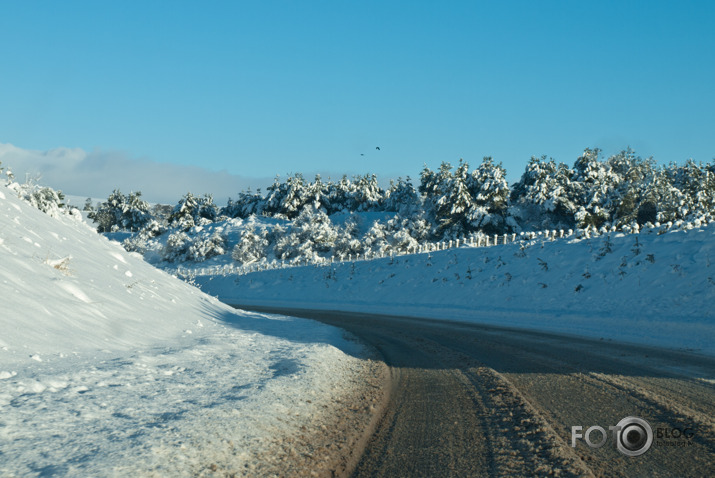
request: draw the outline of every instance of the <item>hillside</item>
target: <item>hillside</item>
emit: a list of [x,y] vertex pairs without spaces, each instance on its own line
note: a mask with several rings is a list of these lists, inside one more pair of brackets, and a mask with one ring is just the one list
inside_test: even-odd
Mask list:
[[14,191],[0,185],[0,446],[0,476],[194,476],[213,470],[262,474],[281,473],[282,459],[297,450],[312,450],[318,460],[320,442],[309,439],[337,408],[335,400],[343,399],[364,384],[364,349],[337,329],[310,321],[236,311],[149,264],[98,234],[76,216],[58,212],[53,218],[18,199]]
[[264,271],[237,276],[216,274],[202,276],[200,268],[194,280],[205,291],[228,303],[367,312],[471,321],[681,348],[715,354],[715,312],[711,305],[715,299],[715,224],[697,228],[685,224],[682,229],[652,228],[637,234],[611,233],[589,238],[537,239],[489,247],[463,247],[428,253],[402,255],[366,261],[362,260]]

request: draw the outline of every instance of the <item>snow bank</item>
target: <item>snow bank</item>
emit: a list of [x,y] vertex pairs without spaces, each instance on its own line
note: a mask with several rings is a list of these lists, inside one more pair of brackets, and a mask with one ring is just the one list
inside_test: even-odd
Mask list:
[[292,436],[330,410],[331,400],[351,389],[363,370],[363,346],[345,338],[340,330],[305,320],[236,311],[183,282],[146,264],[139,256],[126,253],[120,245],[97,234],[83,222],[68,216],[50,217],[22,202],[8,189],[0,185],[0,476],[195,476],[211,469],[240,474],[257,474],[279,456],[275,447],[282,437]]
[[313,266],[258,272],[238,277],[200,276],[194,280],[202,289],[228,303],[343,310],[473,321],[694,350],[715,355],[715,241],[715,224],[705,228],[636,235],[613,234],[590,239],[547,242],[535,241],[525,245],[515,244],[485,248],[464,247],[445,251],[317,267]]

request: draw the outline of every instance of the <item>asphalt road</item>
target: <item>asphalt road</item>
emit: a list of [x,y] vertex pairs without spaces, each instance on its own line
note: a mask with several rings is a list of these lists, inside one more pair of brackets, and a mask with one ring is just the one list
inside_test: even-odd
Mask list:
[[[692,353],[521,330],[444,321],[326,311],[293,310],[251,306],[241,308],[309,318],[346,329],[378,349],[391,371],[390,399],[352,474],[357,477],[448,476],[494,476],[715,477],[715,359]],[[616,448],[616,441],[609,428],[630,415],[645,419],[651,427],[654,443],[641,456],[627,456]],[[582,426],[581,435],[591,426],[600,426],[608,433],[604,446],[591,448],[581,437],[572,448],[572,426]],[[604,439],[597,429],[588,436],[596,444]]]

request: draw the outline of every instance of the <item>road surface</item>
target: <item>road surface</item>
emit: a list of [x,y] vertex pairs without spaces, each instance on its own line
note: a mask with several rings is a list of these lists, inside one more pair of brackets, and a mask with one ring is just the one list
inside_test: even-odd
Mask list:
[[[606,477],[715,476],[715,359],[691,353],[537,332],[445,321],[339,312],[244,306],[240,308],[309,318],[346,329],[378,349],[391,371],[389,400],[351,475],[358,477],[447,476],[602,476]],[[653,445],[641,456],[626,456],[617,449],[610,427],[629,415],[646,419],[653,432]],[[572,426],[581,426],[580,435],[592,426],[601,426],[607,433],[606,443],[598,448],[589,447],[581,436],[572,448]],[[588,436],[596,445],[604,439],[597,429]]]

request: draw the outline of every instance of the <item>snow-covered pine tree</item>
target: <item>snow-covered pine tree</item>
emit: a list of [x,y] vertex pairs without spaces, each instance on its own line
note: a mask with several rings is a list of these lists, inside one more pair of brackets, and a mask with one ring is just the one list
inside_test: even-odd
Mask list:
[[337,228],[333,225],[328,216],[322,211],[316,211],[308,205],[294,221],[287,233],[277,238],[274,247],[274,255],[281,260],[289,260],[297,258],[307,259],[313,261],[333,248],[338,232]]
[[314,181],[307,186],[306,196],[307,204],[316,210],[321,210],[324,212],[330,211],[330,203],[328,193],[328,188],[326,184],[322,182],[321,176],[317,174]]
[[715,179],[712,174],[711,169],[701,163],[697,163],[689,158],[682,166],[670,165],[669,172],[673,187],[680,192],[680,199],[674,215],[671,219],[694,219],[713,215],[713,209],[715,202]]
[[280,181],[280,177],[276,175],[272,184],[272,185],[267,188],[267,193],[264,201],[263,212],[270,216],[275,216],[281,213],[281,208],[287,189],[286,185]]
[[338,228],[332,251],[332,255],[341,259],[347,259],[351,254],[354,258],[357,254],[364,253],[364,245],[359,236],[359,228],[358,224],[359,218],[352,216],[345,221],[343,226]]
[[212,232],[203,232],[192,238],[189,247],[186,258],[191,261],[200,262],[204,261],[212,257],[222,255],[227,252],[225,248],[226,244],[226,238],[218,231],[214,231]]
[[307,202],[308,202],[308,193],[306,184],[302,174],[298,173],[288,177],[286,184],[285,193],[281,199],[281,203],[278,212],[288,218],[294,218],[298,216]]
[[169,235],[162,251],[162,259],[167,262],[180,262],[186,260],[186,255],[190,245],[190,238],[184,231],[179,231],[169,234]]
[[65,198],[63,193],[48,187],[44,187],[32,184],[21,188],[22,194],[19,196],[34,207],[47,214],[53,217],[58,217],[65,206],[63,202]]
[[266,201],[258,189],[256,193],[252,193],[250,186],[247,191],[239,193],[237,200],[228,199],[227,205],[220,209],[219,216],[225,216],[231,218],[240,218],[245,219],[252,215],[260,215],[264,213],[265,209]]
[[547,161],[546,156],[531,158],[519,181],[513,185],[508,213],[508,227],[517,232],[525,230],[568,229],[574,227],[574,214],[576,210],[574,186],[571,182],[572,172],[565,163],[557,163],[550,157]]
[[352,199],[355,188],[351,181],[344,174],[341,179],[336,183],[331,182],[327,185],[328,207],[327,213],[330,215],[335,213],[344,212],[350,212],[352,204]]
[[421,208],[421,202],[420,197],[411,182],[411,178],[408,176],[404,180],[400,177],[396,182],[391,180],[389,189],[386,193],[386,197],[384,203],[384,210],[397,213],[402,216],[408,216],[420,212]]
[[590,227],[599,228],[609,223],[615,209],[618,205],[617,200],[617,194],[612,193],[618,189],[621,179],[611,168],[610,163],[599,161],[600,150],[587,148],[574,164],[574,182],[577,198],[578,209],[575,214],[576,223],[578,227],[585,228]]
[[135,234],[126,239],[122,242],[122,246],[128,251],[133,252],[137,252],[144,254],[150,249],[158,249],[159,247],[157,242],[151,240],[156,237],[157,237],[166,232],[166,227],[154,219],[151,219]]
[[612,203],[616,203],[610,210],[611,214],[610,223],[618,227],[634,224],[643,224],[647,222],[656,222],[656,204],[659,200],[659,195],[653,187],[658,174],[658,169],[652,158],[643,159],[635,154],[631,149],[627,149],[611,157],[607,161],[613,173],[621,179],[610,192]]
[[119,189],[115,189],[109,196],[107,201],[101,203],[96,211],[89,213],[88,217],[96,222],[98,232],[110,232],[122,230],[127,231],[138,231],[148,222],[152,219],[149,209],[149,204],[141,198],[141,192],[132,192],[126,197]]
[[473,198],[474,204],[468,213],[467,220],[470,227],[484,232],[488,234],[496,234],[506,232],[505,222],[510,192],[509,186],[506,180],[506,171],[501,163],[494,164],[492,157],[484,157],[480,166],[467,177],[467,186],[470,193]]
[[433,225],[435,231],[439,228],[442,218],[439,211],[445,210],[439,206],[446,201],[446,195],[449,190],[452,179],[451,164],[447,162],[441,162],[438,172],[432,171],[425,165],[422,170],[418,190],[422,196],[423,207],[427,218]]
[[363,238],[364,248],[373,253],[386,254],[413,251],[427,238],[430,233],[430,228],[428,223],[422,218],[418,218],[412,217],[404,218],[397,214],[385,222],[375,221],[370,229]]
[[218,207],[214,204],[212,194],[206,194],[201,197],[194,196],[191,192],[187,192],[178,202],[168,220],[172,227],[178,227],[184,230],[187,230],[194,226],[206,225],[214,221],[218,216],[219,211]]
[[255,226],[250,225],[241,232],[241,236],[239,241],[234,247],[232,251],[232,258],[236,261],[245,264],[258,261],[266,256],[266,250],[269,245],[268,234],[266,228],[261,228],[257,232]]
[[385,193],[379,186],[377,176],[373,174],[364,174],[366,175],[354,177],[354,190],[352,196],[352,203],[350,206],[350,211],[358,212],[365,212],[378,211],[382,210]]

